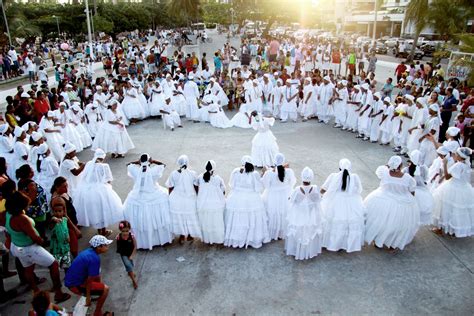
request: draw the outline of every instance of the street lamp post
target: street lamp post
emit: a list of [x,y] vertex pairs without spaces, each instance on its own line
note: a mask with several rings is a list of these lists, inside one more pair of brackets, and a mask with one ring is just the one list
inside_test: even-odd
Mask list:
[[58,32],[58,40],[60,37],[60,31],[59,22],[59,18],[57,16],[53,15],[52,17],[56,19]]
[[10,33],[8,23],[6,16],[5,8],[4,7],[3,0],[0,0],[1,5],[2,9],[3,17],[4,18],[6,31],[8,36],[9,42],[10,47],[12,47],[12,42]]
[[93,46],[92,39],[91,27],[90,14],[89,9],[88,0],[86,0],[85,3],[86,22],[87,22],[88,35],[90,54],[90,56],[93,61],[94,58]]

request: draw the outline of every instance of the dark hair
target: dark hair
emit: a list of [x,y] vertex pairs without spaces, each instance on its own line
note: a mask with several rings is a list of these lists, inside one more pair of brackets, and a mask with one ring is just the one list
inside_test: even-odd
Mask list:
[[8,199],[11,195],[16,189],[16,184],[13,180],[9,179],[3,183],[0,188],[0,191],[3,199]]
[[203,175],[203,179],[206,183],[210,181],[212,166],[210,162],[211,161],[208,161],[205,167],[206,171]]
[[342,184],[341,187],[342,191],[346,191],[347,186],[349,178],[349,173],[347,169],[344,169],[343,172],[342,180]]
[[18,181],[18,191],[24,191],[28,190],[28,185],[32,183],[33,183],[37,184],[31,179],[22,179]]
[[28,164],[24,164],[24,165],[17,169],[15,173],[17,179],[25,179],[29,178],[29,174],[30,174],[32,169],[31,168]]
[[7,199],[5,204],[5,208],[9,214],[13,215],[13,216],[21,214],[28,206],[30,202],[30,199],[24,194],[18,191],[16,191],[11,194],[9,199]]
[[[149,157],[147,154],[142,154],[140,157],[140,162],[143,163],[147,161]],[[146,172],[147,168],[147,166],[145,165],[143,166],[142,167],[142,172]]]
[[187,169],[187,165],[184,165],[182,166],[178,169],[179,174],[180,173],[182,173],[180,172],[184,169]]
[[128,221],[124,220],[122,222],[121,220],[118,226],[120,231],[121,230],[124,228],[128,228],[131,229],[131,225]]
[[64,183],[67,182],[67,179],[61,176],[58,176],[54,181],[52,186],[51,189],[51,194],[52,194],[56,191],[57,187],[58,187]]
[[49,308],[51,302],[50,301],[49,292],[45,291],[40,291],[34,295],[32,302],[32,306],[34,311],[35,311],[35,315],[40,316],[45,316]]
[[282,165],[278,165],[280,166],[277,166],[278,177],[281,182],[284,182],[285,174],[285,169]]
[[408,170],[409,174],[413,177],[415,173],[416,169],[416,165],[413,162],[409,161],[411,162],[408,168]]
[[2,175],[6,174],[7,170],[7,168],[6,161],[4,157],[0,157],[0,175]]
[[246,162],[248,163],[245,163],[244,167],[245,173],[250,173],[254,171],[254,165],[252,163]]

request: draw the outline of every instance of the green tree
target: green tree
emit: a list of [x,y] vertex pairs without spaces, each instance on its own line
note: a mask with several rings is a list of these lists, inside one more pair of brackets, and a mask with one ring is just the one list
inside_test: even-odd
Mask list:
[[410,23],[414,26],[415,32],[413,44],[411,51],[407,59],[412,62],[418,41],[421,31],[430,24],[429,15],[429,5],[428,0],[411,0],[408,4],[406,8],[405,15],[405,22],[406,24]]
[[429,22],[435,29],[436,33],[440,34],[445,41],[452,39],[454,35],[464,31],[468,20],[472,13],[468,6],[464,6],[462,1],[444,0],[433,0],[430,4],[428,15]]
[[179,21],[180,21],[188,25],[193,22],[197,22],[200,18],[202,12],[200,2],[199,0],[171,0],[168,7],[168,14],[171,16],[177,17]]
[[[458,35],[457,37],[460,41],[459,49],[462,52],[474,54],[474,34],[470,34],[466,33],[464,34]],[[462,66],[466,66],[470,68],[470,71],[468,80],[468,84],[473,87],[474,83],[474,62],[472,59],[466,60],[468,59],[459,59],[455,64]]]

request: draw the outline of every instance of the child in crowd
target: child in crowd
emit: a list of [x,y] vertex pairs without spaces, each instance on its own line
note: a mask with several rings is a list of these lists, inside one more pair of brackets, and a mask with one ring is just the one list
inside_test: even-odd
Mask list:
[[50,299],[49,292],[45,291],[40,291],[34,295],[32,302],[32,309],[29,311],[28,316],[48,316],[69,315],[62,308],[57,305],[51,303]]
[[133,258],[136,253],[136,241],[133,234],[131,232],[131,226],[129,222],[124,220],[119,223],[119,227],[120,233],[116,236],[117,244],[117,253],[120,254],[122,261],[127,272],[132,282],[134,289],[137,289],[138,285],[136,279],[136,277],[133,270],[134,266]]
[[66,206],[65,200],[61,197],[56,197],[51,200],[52,218],[50,226],[51,230],[51,235],[50,252],[55,258],[58,262],[61,268],[62,268],[66,271],[71,266],[72,258],[70,248],[70,242],[68,226],[68,222]]

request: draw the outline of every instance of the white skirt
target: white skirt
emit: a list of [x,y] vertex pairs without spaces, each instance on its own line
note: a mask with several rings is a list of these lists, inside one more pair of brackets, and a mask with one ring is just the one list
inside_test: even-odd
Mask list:
[[222,111],[223,112],[214,113],[210,113],[209,116],[211,126],[218,128],[227,128],[232,127],[232,125],[231,121],[227,118],[226,114]]
[[289,196],[288,190],[284,189],[270,189],[266,190],[262,196],[265,206],[268,219],[268,227],[270,239],[273,240],[284,239],[287,225],[286,219],[288,211],[290,207]]
[[68,124],[62,129],[61,133],[66,142],[69,142],[73,144],[76,148],[76,152],[81,152],[84,148],[80,135],[75,127],[69,124]]
[[252,150],[251,155],[253,164],[258,167],[269,166],[274,166],[274,159],[275,155],[279,152],[279,148],[276,142],[276,138],[270,130],[265,131],[267,132],[258,132],[254,137],[252,141]]
[[415,190],[415,196],[420,212],[420,225],[432,225],[432,216],[434,205],[434,199],[431,193],[427,187],[421,187],[417,186]]
[[137,248],[142,249],[147,249],[151,250],[154,246],[160,246],[172,242],[173,238],[170,227],[171,220],[169,210],[169,203],[167,194],[163,192],[158,191],[155,193],[146,193],[136,196],[131,191],[124,204],[124,216],[126,220],[130,222],[134,234],[136,238]]
[[77,125],[76,128],[80,136],[80,138],[84,148],[90,147],[92,145],[92,141],[91,136],[85,126],[81,123]]
[[453,234],[457,237],[466,237],[474,235],[474,191],[471,185],[468,183],[459,179],[451,178],[451,179],[443,182],[433,193],[434,200],[433,223],[435,225],[442,229],[446,234]]
[[258,193],[248,191],[236,190],[231,192],[226,202],[225,221],[225,236],[224,245],[229,247],[240,248],[250,246],[254,248],[260,248],[262,244],[270,241],[267,223],[267,217],[262,199]]
[[369,244],[374,241],[376,246],[381,247],[385,246],[402,250],[408,244],[413,240],[418,230],[420,219],[420,213],[417,202],[413,196],[401,195],[397,195],[378,188],[367,196],[364,202],[367,211],[365,241]]
[[121,105],[122,110],[128,120],[133,119],[143,119],[145,116],[145,110],[144,110],[142,105],[138,98],[127,97],[126,96]]
[[348,252],[360,251],[364,243],[364,219],[365,209],[362,198],[358,195],[354,194],[349,194],[345,192],[336,192],[333,194],[326,193],[322,200],[322,208],[323,218],[325,219],[323,239],[323,247],[331,251],[337,251],[342,249]]
[[110,184],[96,183],[88,184],[84,183],[79,185],[75,191],[73,198],[73,203],[76,210],[78,222],[79,226],[92,227],[98,229],[107,227],[115,224],[124,219],[123,212],[123,208],[121,200]]
[[183,195],[175,191],[174,191],[169,195],[171,222],[171,230],[173,234],[178,235],[183,235],[185,236],[190,235],[191,237],[202,238],[199,222],[196,209],[196,196],[189,196]]
[[105,125],[109,123],[104,123],[98,132],[93,142],[92,146],[92,150],[99,148],[103,149],[106,153],[125,154],[130,150],[135,147],[132,141],[127,132],[126,128],[120,128],[107,126]]
[[230,121],[232,125],[232,126],[242,128],[247,129],[252,127],[250,123],[249,122],[249,118],[244,114],[246,113],[239,112],[237,113],[236,113]]

